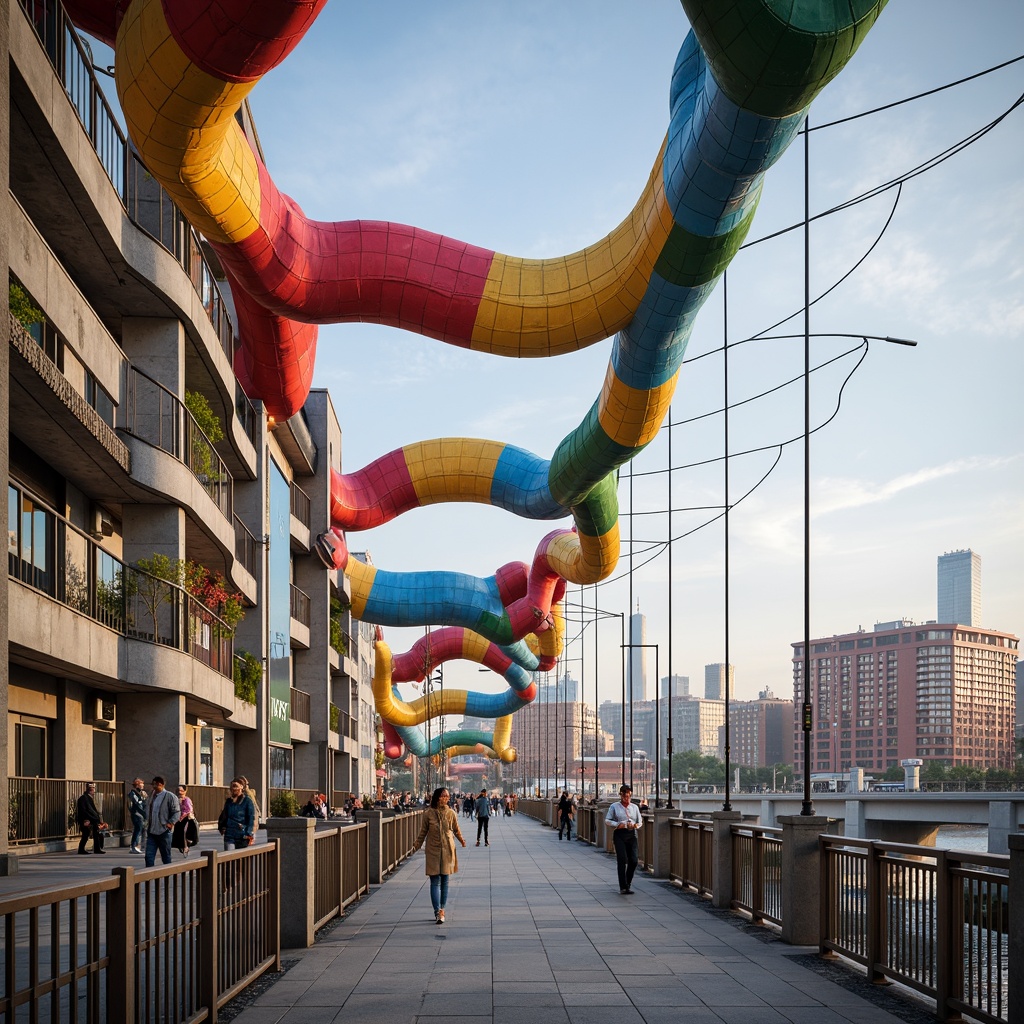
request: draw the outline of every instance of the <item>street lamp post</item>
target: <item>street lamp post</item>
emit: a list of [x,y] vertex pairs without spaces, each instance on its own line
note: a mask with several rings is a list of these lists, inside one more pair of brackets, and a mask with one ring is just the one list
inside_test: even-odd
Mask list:
[[[655,807],[661,807],[660,790],[660,779],[661,775],[660,762],[660,689],[656,683],[655,692]],[[623,648],[636,649],[644,649],[653,648],[655,652],[656,666],[655,675],[656,681],[660,674],[660,657],[659,644],[630,644],[623,644]],[[646,791],[642,796],[647,796]]]

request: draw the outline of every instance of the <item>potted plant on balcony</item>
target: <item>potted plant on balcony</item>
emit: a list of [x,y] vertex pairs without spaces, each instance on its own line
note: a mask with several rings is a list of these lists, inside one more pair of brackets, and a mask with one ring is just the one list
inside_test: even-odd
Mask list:
[[191,431],[191,469],[204,484],[210,482],[213,469],[213,446],[225,437],[221,419],[215,414],[203,393],[185,390],[184,404],[201,432]]

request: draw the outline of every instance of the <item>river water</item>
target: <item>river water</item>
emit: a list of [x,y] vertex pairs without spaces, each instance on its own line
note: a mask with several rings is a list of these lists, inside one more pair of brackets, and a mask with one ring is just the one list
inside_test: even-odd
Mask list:
[[988,846],[987,827],[976,825],[941,825],[938,831],[935,846],[940,849],[969,851],[974,852],[988,852]]

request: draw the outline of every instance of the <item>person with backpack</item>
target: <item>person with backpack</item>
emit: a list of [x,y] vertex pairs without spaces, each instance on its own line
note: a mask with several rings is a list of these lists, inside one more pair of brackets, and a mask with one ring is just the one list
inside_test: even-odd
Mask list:
[[482,832],[485,842],[485,846],[489,846],[489,822],[491,814],[491,808],[486,789],[483,789],[473,802],[478,824],[476,846],[480,847],[480,838]]

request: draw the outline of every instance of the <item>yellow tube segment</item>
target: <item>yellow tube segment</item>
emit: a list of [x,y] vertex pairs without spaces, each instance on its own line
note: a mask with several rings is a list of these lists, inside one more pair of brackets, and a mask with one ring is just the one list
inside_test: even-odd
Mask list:
[[442,438],[422,442],[402,448],[409,476],[421,506],[455,500],[491,504],[491,488],[498,461],[507,446],[495,441],[458,438]]
[[116,41],[116,79],[119,98],[131,136],[148,170],[161,182],[194,227],[214,242],[231,243],[247,239],[260,225],[260,187],[257,161],[234,117],[255,83],[228,83],[196,68],[182,51],[167,26],[160,0],[133,0],[122,22]]
[[595,583],[604,579],[615,568],[620,548],[620,537],[618,520],[606,533],[599,537],[591,537],[584,534],[565,532],[549,541],[545,554],[549,567],[569,582],[578,585]]
[[515,357],[553,356],[575,351],[588,344],[610,337],[624,327],[633,317],[646,290],[655,264],[674,224],[664,192],[663,165],[664,141],[644,190],[628,217],[608,235],[584,250],[565,256],[533,261],[495,253],[473,329],[471,349]]
[[668,412],[676,386],[679,370],[671,379],[652,389],[636,389],[624,383],[616,374],[613,366],[609,363],[598,407],[598,418],[601,427],[610,439],[626,448],[639,448],[644,446],[656,436]]

